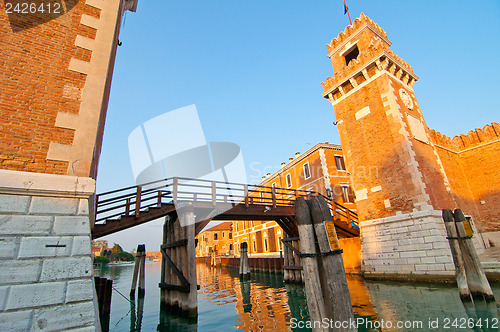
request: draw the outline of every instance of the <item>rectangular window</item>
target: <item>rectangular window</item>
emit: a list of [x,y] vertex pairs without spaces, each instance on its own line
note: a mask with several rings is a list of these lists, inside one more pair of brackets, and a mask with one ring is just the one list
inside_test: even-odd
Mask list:
[[229,233],[229,239],[232,239],[232,233]]
[[335,158],[336,166],[337,170],[346,170],[344,160],[342,156],[335,156]]
[[268,250],[268,242],[267,238],[264,238],[264,246],[266,253]]
[[357,58],[359,54],[359,50],[356,44],[353,47],[346,52],[344,56],[345,58],[346,65],[349,65],[350,61],[354,60],[352,59],[357,59]]
[[218,234],[216,233],[214,233],[214,240],[218,240]]
[[291,188],[292,186],[292,182],[291,175],[289,172],[286,176],[286,180],[287,188]]
[[353,196],[352,191],[350,187],[346,185],[342,185],[341,187],[342,191],[342,195],[344,203],[353,203]]
[[282,241],[280,240],[282,240],[281,236],[278,236],[279,250],[280,251],[281,251],[283,250],[282,245]]
[[303,165],[304,173],[304,175],[305,179],[309,179],[311,176],[309,162],[308,162]]
[[260,191],[260,201],[263,202],[264,201],[263,196],[264,198],[264,194],[263,191]]
[[257,251],[256,248],[256,243],[257,242],[253,241],[253,252],[255,253]]

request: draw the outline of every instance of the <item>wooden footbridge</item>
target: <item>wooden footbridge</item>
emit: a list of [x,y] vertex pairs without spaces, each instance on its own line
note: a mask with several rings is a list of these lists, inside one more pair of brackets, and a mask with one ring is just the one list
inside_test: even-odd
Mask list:
[[[301,253],[299,249],[299,238],[307,235],[296,218],[296,200],[305,202],[304,198],[320,198],[318,193],[300,190],[184,178],[171,178],[135,186],[129,187],[97,195],[95,202],[95,220],[92,230],[92,238],[97,238],[164,217],[165,221],[163,229],[161,281],[159,285],[161,289],[161,304],[181,310],[191,316],[197,316],[197,284],[195,251],[196,243],[195,236],[212,220],[260,220],[267,221],[274,220],[284,230],[284,267],[285,277],[290,274],[290,280],[301,281]],[[321,198],[324,203],[327,217],[322,222],[333,220],[337,233],[343,237],[359,236],[356,213],[329,199]],[[309,277],[304,276],[307,286]]]
[[[98,238],[157,219],[168,216],[174,221],[177,216],[177,208],[191,204],[196,211],[197,217],[195,232],[197,234],[212,220],[260,220],[267,221],[274,220],[291,237],[298,237],[298,232],[294,209],[296,198],[301,196],[306,197],[320,195],[316,192],[300,190],[232,183],[184,178],[170,178],[149,183],[139,186],[133,186],[96,195],[95,206],[95,220],[92,232],[92,239]],[[342,237],[352,237],[359,236],[358,217],[356,213],[326,197],[325,198],[331,210],[338,235]]]

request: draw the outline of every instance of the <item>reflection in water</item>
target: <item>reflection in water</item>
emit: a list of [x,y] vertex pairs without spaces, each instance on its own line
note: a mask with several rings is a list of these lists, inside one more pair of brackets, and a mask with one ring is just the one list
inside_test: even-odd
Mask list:
[[[308,322],[309,318],[303,286],[295,284],[284,284],[282,273],[253,272],[248,279],[240,279],[237,268],[227,267],[214,267],[201,263],[197,264],[198,282],[201,287],[198,293],[199,317],[191,321],[181,317],[167,308],[160,308],[160,292],[158,286],[160,278],[160,263],[147,263],[146,268],[146,297],[138,297],[135,309],[128,301],[114,291],[112,301],[110,331],[180,331],[277,331],[292,330],[292,321]],[[348,276],[347,280],[356,318],[372,323],[359,326],[359,331],[452,331],[457,329],[444,329],[445,320],[464,319],[471,317],[497,319],[496,304],[464,307],[460,300],[456,286],[381,282],[366,281],[359,277]],[[103,276],[114,280],[114,287],[123,294],[128,294],[130,290],[134,266],[112,266],[107,270],[103,270]],[[395,324],[399,321],[421,323],[422,328],[382,328],[374,323],[383,321]],[[459,331],[498,331],[484,326],[481,330],[464,328]],[[500,299],[500,288],[496,285],[492,286],[496,299]],[[437,320],[439,324],[437,328],[428,324]],[[304,328],[297,328],[293,331],[311,331]]]
[[130,331],[141,331],[144,307],[144,300],[145,296],[144,293],[140,292],[139,291],[137,305],[136,307],[135,300],[135,296],[131,296],[130,299],[130,309],[131,313],[130,326]]

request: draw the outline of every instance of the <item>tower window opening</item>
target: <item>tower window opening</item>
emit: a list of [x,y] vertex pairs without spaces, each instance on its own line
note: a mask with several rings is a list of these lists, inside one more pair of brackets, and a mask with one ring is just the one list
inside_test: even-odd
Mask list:
[[346,63],[346,65],[349,65],[350,61],[354,60],[352,59],[357,59],[357,58],[359,54],[359,50],[357,46],[358,45],[353,45],[355,46],[344,55]]

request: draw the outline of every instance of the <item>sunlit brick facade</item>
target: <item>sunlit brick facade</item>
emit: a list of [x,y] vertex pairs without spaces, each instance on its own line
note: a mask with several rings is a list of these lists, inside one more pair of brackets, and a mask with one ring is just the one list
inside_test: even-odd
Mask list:
[[[282,168],[273,174],[268,174],[259,185],[268,187],[285,188],[290,188],[317,192],[354,211],[356,210],[350,176],[345,167],[341,146],[327,143],[319,143],[304,153],[297,153],[294,158],[290,158],[288,164],[282,162]],[[250,256],[259,257],[277,257],[283,249],[281,241],[284,236],[282,229],[273,221],[233,221],[235,254],[239,254],[239,247],[242,242],[247,242]]]
[[[500,188],[498,171],[500,138],[496,123],[462,136],[451,139],[428,128],[417,100],[413,87],[418,78],[411,67],[390,49],[391,44],[385,31],[363,14],[327,45],[334,73],[323,82],[324,95],[333,105],[342,147],[345,152],[347,170],[351,173],[360,221],[362,252],[365,276],[389,276],[408,275],[420,277],[453,278],[455,272],[440,210],[461,208],[465,214],[471,215],[480,230],[498,231]],[[476,236],[476,245],[480,248],[480,239]]]

